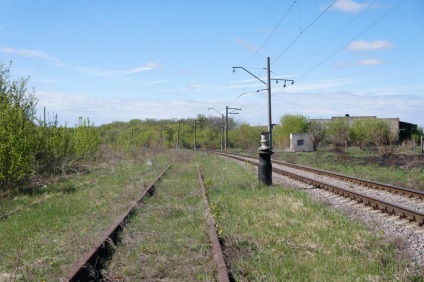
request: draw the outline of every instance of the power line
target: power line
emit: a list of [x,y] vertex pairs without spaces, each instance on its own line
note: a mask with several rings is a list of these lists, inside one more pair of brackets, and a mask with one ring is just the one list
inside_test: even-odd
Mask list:
[[354,40],[372,28],[381,21],[396,10],[401,6],[409,0],[401,0],[396,4],[388,11],[364,29],[345,44],[334,52],[329,56],[314,67],[304,74],[297,79],[298,82],[300,80],[309,74],[325,62],[331,58],[339,52],[346,47]]
[[272,62],[273,63],[278,60],[281,56],[283,54],[295,43],[300,36],[304,34],[304,32],[310,28],[314,23],[330,9],[338,0],[335,0],[332,4],[327,7],[317,18],[313,21],[292,41]]
[[266,39],[261,45],[259,48],[251,57],[243,66],[245,66],[255,57],[268,41],[271,37],[282,22],[289,13],[295,4],[296,4],[297,0],[295,0],[293,3],[284,15],[276,26]]
[[354,18],[348,23],[332,37],[325,43],[316,51],[301,63],[292,70],[291,73],[294,73],[297,69],[303,65],[319,52],[333,40],[344,31],[355,21],[366,11],[372,6],[374,5],[374,3],[378,0],[374,0],[371,4],[367,5],[368,6],[364,9]]

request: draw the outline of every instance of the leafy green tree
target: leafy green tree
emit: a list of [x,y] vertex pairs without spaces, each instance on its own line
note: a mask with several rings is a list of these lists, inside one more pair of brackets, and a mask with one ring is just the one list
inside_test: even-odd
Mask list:
[[349,140],[349,133],[350,127],[347,119],[343,118],[337,118],[327,123],[326,138],[329,143],[334,145],[341,146],[345,144],[345,142]]
[[387,157],[395,154],[396,147],[394,145],[398,138],[398,132],[391,129],[390,125],[386,121],[377,119],[365,119],[364,122],[366,130],[365,136],[365,140],[367,143],[371,143],[375,145],[378,149],[380,154]]
[[12,81],[10,78],[10,65],[0,64],[0,186],[3,190],[17,187],[31,173],[32,165],[32,160],[31,153],[34,145],[32,136],[33,137],[35,133],[35,124],[34,124],[37,100],[33,92],[28,92],[27,87],[28,79],[23,79]]
[[73,136],[72,136],[75,154],[76,160],[84,162],[90,162],[97,158],[100,147],[101,141],[100,136],[92,123],[91,125],[89,119],[84,119],[80,117],[79,122],[75,127],[73,131]]
[[250,124],[243,123],[232,131],[230,136],[230,140],[234,143],[234,147],[239,148],[246,149],[259,148],[260,144],[261,132],[266,129],[265,128],[259,127],[255,127],[248,125]]
[[306,116],[301,115],[297,115],[287,114],[280,118],[280,124],[274,128],[273,133],[273,143],[277,146],[282,148],[290,146],[290,133],[296,134],[307,133],[309,120]]

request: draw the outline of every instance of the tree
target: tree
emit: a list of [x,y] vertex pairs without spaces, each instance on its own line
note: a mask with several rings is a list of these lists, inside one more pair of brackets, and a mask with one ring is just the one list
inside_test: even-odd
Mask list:
[[310,138],[313,145],[313,150],[316,151],[320,143],[324,140],[326,132],[326,126],[324,123],[315,121],[311,121],[308,128],[308,133],[310,134]]
[[307,133],[309,120],[306,116],[301,115],[297,115],[287,114],[280,118],[280,123],[273,131],[273,141],[276,146],[283,147],[290,147],[290,133],[296,134]]
[[230,137],[230,141],[231,139],[234,144],[234,148],[235,147],[246,149],[257,148],[260,146],[260,137],[261,129],[257,127],[250,126],[249,124],[244,123],[239,126],[232,131]]
[[34,147],[35,124],[34,124],[37,100],[32,92],[27,91],[27,85],[28,79],[23,79],[12,81],[10,78],[10,65],[0,64],[0,188],[4,189],[17,187],[30,173],[32,168],[32,160],[31,153]]
[[348,142],[349,136],[349,131],[350,127],[347,119],[343,118],[337,118],[327,123],[326,138],[329,143],[334,144],[340,146],[344,145],[347,140]]
[[398,131],[392,130],[390,126],[387,122],[383,120],[373,119],[367,119],[363,121],[366,130],[365,135],[365,141],[369,143],[373,143],[378,149],[380,154],[386,157],[393,155],[395,151],[394,143],[398,140]]

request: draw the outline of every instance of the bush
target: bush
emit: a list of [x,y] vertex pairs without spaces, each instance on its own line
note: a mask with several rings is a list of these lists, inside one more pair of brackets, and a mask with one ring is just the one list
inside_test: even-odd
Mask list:
[[29,79],[23,79],[16,81],[11,81],[9,67],[0,63],[0,187],[3,191],[8,188],[15,188],[31,173],[32,167],[32,163],[31,152],[34,146],[33,138],[35,130],[34,120],[35,108],[37,101],[33,93],[28,93],[26,86]]

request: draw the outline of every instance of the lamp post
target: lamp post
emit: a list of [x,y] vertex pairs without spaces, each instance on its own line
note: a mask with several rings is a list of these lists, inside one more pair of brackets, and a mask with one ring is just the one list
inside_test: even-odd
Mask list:
[[[261,132],[261,146],[259,150],[258,180],[264,184],[268,186],[272,185],[272,170],[271,155],[273,154],[272,149],[272,129],[271,106],[271,80],[275,80],[278,84],[278,81],[284,81],[284,87],[286,87],[286,82],[289,81],[293,84],[295,80],[281,79],[275,79],[271,78],[270,73],[270,57],[267,57],[267,83],[243,67],[233,67],[233,71],[238,68],[242,69],[250,74],[267,86],[267,88],[263,90],[267,90],[268,94],[268,132]],[[259,89],[257,92],[261,91]]]
[[215,111],[219,114],[221,115],[222,119],[222,125],[221,129],[222,127],[221,138],[221,151],[223,151],[224,131],[225,131],[224,124],[225,124],[224,121],[224,115],[222,114],[214,108],[208,108],[208,112],[209,110],[213,110]]
[[225,131],[225,150],[227,150],[228,140],[228,115],[231,114],[240,114],[236,112],[230,112],[229,114],[228,110],[231,109],[229,110],[233,110],[237,111],[242,109],[240,108],[231,108],[227,106],[226,107],[226,114]]

